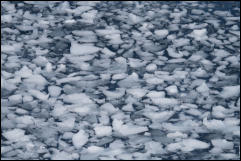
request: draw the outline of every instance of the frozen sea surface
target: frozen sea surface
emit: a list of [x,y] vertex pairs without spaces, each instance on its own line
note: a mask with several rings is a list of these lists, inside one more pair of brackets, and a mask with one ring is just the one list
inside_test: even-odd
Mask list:
[[240,159],[240,2],[156,2],[136,2],[126,1],[122,2],[80,1],[21,1],[17,2],[3,1],[1,5],[1,160],[7,160],[11,159],[18,160],[90,160],[140,160],[180,160],[211,160],[218,159],[231,160]]

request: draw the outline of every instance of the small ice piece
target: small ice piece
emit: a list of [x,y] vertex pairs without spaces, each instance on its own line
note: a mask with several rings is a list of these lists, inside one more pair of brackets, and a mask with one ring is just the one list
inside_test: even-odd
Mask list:
[[165,98],[159,97],[161,98],[151,98],[152,102],[157,105],[164,106],[170,106],[177,105],[178,104],[178,100],[173,98]]
[[61,122],[57,122],[57,124],[58,128],[62,131],[71,131],[74,127],[76,118],[75,120],[74,116],[73,118],[69,118]]
[[49,96],[49,93],[48,95],[41,92],[37,90],[33,89],[32,89],[28,91],[31,95],[41,100],[47,100]]
[[155,71],[157,69],[157,65],[155,64],[149,64],[146,66],[146,70],[150,72],[151,71]]
[[7,140],[12,141],[14,142],[19,141],[25,136],[25,131],[21,129],[12,129],[14,130],[11,130],[7,131],[2,133],[4,134],[2,134]]
[[95,146],[91,146],[87,148],[87,152],[90,153],[99,153],[103,151],[105,149],[103,147]]
[[22,95],[20,94],[14,94],[16,95],[12,95],[8,97],[8,100],[13,103],[17,104],[22,102]]
[[208,75],[206,71],[201,68],[198,68],[197,70],[191,73],[193,75],[197,77],[206,77]]
[[233,149],[234,143],[226,140],[224,139],[214,139],[210,141],[212,142],[212,143],[215,148],[223,149],[227,150],[228,149]]
[[45,86],[47,83],[47,81],[43,76],[39,75],[31,75],[31,76],[25,79],[24,82],[32,84],[35,84],[41,86]]
[[119,74],[115,74],[112,76],[112,80],[120,80],[126,78],[128,75],[125,73],[117,73]]
[[94,129],[95,131],[95,135],[96,133],[97,137],[110,136],[112,132],[112,130],[111,126],[105,126],[99,125],[101,126],[97,125]]
[[61,92],[61,88],[57,86],[51,85],[53,86],[49,86],[48,89],[48,91],[50,95],[50,96],[55,97],[59,96]]
[[111,103],[106,103],[102,105],[101,104],[100,109],[101,109],[109,113],[110,114],[112,114],[118,111],[118,109],[114,107]]
[[79,76],[75,76],[77,77],[68,77],[56,80],[56,83],[59,85],[63,83],[66,83],[69,82],[67,83],[77,81],[81,80],[81,77]]
[[208,38],[206,34],[207,34],[207,29],[206,28],[204,29],[199,29],[193,30],[193,32],[189,35],[192,37],[196,40],[198,41],[205,40]]
[[75,94],[70,94],[65,96],[63,99],[64,103],[65,102],[76,104],[90,104],[95,103],[88,97],[90,96],[88,96],[84,93],[73,93]]
[[23,43],[15,43],[13,44],[9,45],[11,44],[7,44],[5,45],[1,44],[1,52],[4,52],[8,54],[14,54],[14,52],[19,51],[22,49]]
[[131,13],[129,14],[129,18],[132,23],[132,24],[136,24],[142,22],[143,20],[144,19],[139,16],[135,15]]
[[212,109],[212,115],[217,118],[225,118],[227,110],[227,109],[222,106],[218,105],[219,106],[214,106]]
[[100,51],[106,55],[106,56],[111,57],[115,56],[116,54],[107,48],[106,47],[104,48]]
[[51,160],[73,160],[73,159],[72,155],[64,151],[59,152],[58,149],[57,152],[56,150],[52,156],[51,155]]
[[56,104],[54,107],[53,112],[52,110],[52,114],[55,118],[56,117],[66,114],[67,108],[66,107],[59,104]]
[[113,128],[114,130],[118,132],[124,136],[132,135],[148,131],[148,128],[144,126],[130,125],[131,124],[126,125],[128,124],[122,124],[124,123],[120,120],[116,119],[114,119],[113,124],[112,122]]
[[151,91],[147,93],[149,94],[145,95],[150,98],[154,98],[165,97],[165,92],[163,91]]
[[49,62],[47,63],[45,68],[46,72],[52,72],[53,68],[52,64]]
[[21,116],[17,118],[16,117],[17,123],[25,124],[26,125],[30,125],[34,124],[34,118],[32,116],[24,115],[26,116]]
[[165,88],[165,89],[169,95],[177,94],[178,92],[177,86],[176,85],[172,85]]
[[111,91],[103,90],[103,94],[107,97],[108,100],[118,99],[124,96],[125,93],[125,89],[121,88],[120,88],[115,91]]
[[164,81],[165,80],[155,77],[149,77],[151,78],[147,78],[146,81],[148,84],[159,85],[157,84],[162,84]]
[[99,51],[101,49],[97,47],[92,44],[79,44],[75,42],[72,42],[71,44],[70,53],[73,55],[86,55],[95,53]]
[[148,112],[148,111],[144,113],[144,117],[145,116],[151,119],[153,122],[158,122],[156,121],[161,122],[166,121],[171,117],[175,114],[174,113],[173,111],[169,111],[155,112]]
[[132,89],[128,89],[126,90],[128,94],[129,93],[135,97],[138,98],[142,98],[144,95],[145,97],[145,95],[147,92],[147,90],[138,88],[137,89],[133,88]]
[[72,140],[72,142],[75,148],[78,149],[79,149],[88,142],[89,135],[83,130],[79,130],[79,132],[73,135]]
[[209,91],[209,88],[205,82],[203,82],[200,86],[195,89],[200,93],[205,93]]
[[220,94],[221,97],[226,99],[231,98],[232,98],[236,97],[240,95],[240,85],[235,85],[237,86],[227,86],[223,87],[223,89],[221,93]]
[[161,30],[156,30],[154,31],[155,35],[160,36],[158,37],[163,38],[167,36],[169,32],[168,31],[167,29],[163,29]]
[[28,67],[24,65],[21,69],[22,70],[17,71],[16,74],[17,75],[23,78],[27,78],[31,76],[32,74],[32,70],[28,68]]
[[123,112],[124,111],[128,111],[129,112],[134,111],[134,109],[132,103],[128,103],[128,104],[122,107]]
[[168,55],[171,57],[176,58],[180,58],[184,56],[183,53],[182,53],[175,51],[175,49],[170,47],[168,48],[167,49]]
[[175,139],[176,138],[187,138],[187,134],[182,133],[182,132],[177,131],[173,133],[168,133],[167,136],[169,138]]
[[184,152],[190,152],[197,149],[207,149],[210,145],[208,143],[195,139],[185,139],[180,142],[174,143],[172,143],[167,145],[167,150],[170,151],[175,152],[177,150],[182,150]]

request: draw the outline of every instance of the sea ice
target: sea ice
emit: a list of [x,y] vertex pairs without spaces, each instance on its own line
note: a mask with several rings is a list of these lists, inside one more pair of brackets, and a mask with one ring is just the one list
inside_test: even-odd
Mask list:
[[79,130],[79,132],[73,135],[72,140],[72,142],[75,148],[78,149],[82,148],[82,146],[86,144],[88,141],[89,135],[83,130]]
[[61,92],[61,88],[57,86],[50,86],[48,87],[48,91],[50,95],[50,96],[55,97],[59,96]]
[[101,48],[97,47],[92,44],[79,44],[75,42],[72,42],[71,45],[70,51],[72,55],[86,55],[95,53],[99,51],[100,49]]
[[109,113],[110,114],[112,114],[118,111],[118,109],[114,107],[111,103],[106,103],[102,105],[101,104],[100,109],[101,109]]
[[223,87],[223,89],[221,93],[220,94],[221,97],[226,99],[236,97],[240,95],[240,85],[236,85],[238,86],[227,86]]
[[164,89],[168,92],[167,93],[171,95],[179,93],[178,92],[178,90],[176,85],[172,85],[167,87]]
[[21,129],[12,129],[14,130],[10,130],[3,132],[3,134],[2,135],[7,139],[10,141],[17,142],[15,141],[20,141],[25,135],[25,131]]
[[41,92],[38,90],[32,89],[28,91],[31,95],[41,100],[43,100],[43,101],[48,99],[49,95],[48,93],[48,95]]
[[147,90],[143,89],[136,88],[138,89],[133,88],[131,89],[127,89],[126,92],[131,94],[132,95],[137,98],[141,98],[141,97],[145,96],[145,95],[147,92]]
[[101,126],[103,125],[99,126],[98,125],[93,129],[95,130],[95,134],[99,137],[108,136],[110,136],[112,132],[112,130],[111,126]]
[[154,31],[155,35],[156,35],[162,38],[166,37],[168,34],[169,33],[168,30],[164,29],[160,30],[156,30]]
[[63,101],[66,102],[76,104],[90,104],[95,103],[88,97],[90,96],[88,96],[84,93],[75,93],[71,94],[64,96]]

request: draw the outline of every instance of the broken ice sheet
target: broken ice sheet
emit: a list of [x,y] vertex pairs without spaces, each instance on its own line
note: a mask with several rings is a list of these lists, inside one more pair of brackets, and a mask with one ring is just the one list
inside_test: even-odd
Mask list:
[[161,1],[105,1],[45,1],[40,2],[28,1],[3,1],[1,5],[1,123],[1,160],[98,160],[102,159],[123,160],[236,160],[240,159],[240,29],[240,2],[212,2],[190,1],[175,2]]

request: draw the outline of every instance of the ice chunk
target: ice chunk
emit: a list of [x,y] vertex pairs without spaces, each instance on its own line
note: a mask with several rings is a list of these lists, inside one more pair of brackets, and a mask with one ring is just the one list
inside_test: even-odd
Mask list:
[[162,106],[170,106],[177,105],[178,104],[178,100],[173,98],[167,98],[159,97],[161,98],[155,97],[157,98],[153,97],[151,99],[154,104]]
[[220,94],[221,97],[226,99],[236,97],[240,95],[240,85],[236,85],[238,86],[227,86],[223,87],[223,89],[221,93]]
[[170,47],[168,48],[167,49],[168,55],[171,57],[176,58],[180,58],[184,56],[183,53],[182,53],[175,51],[175,49]]
[[100,109],[101,109],[109,113],[110,114],[112,114],[118,111],[118,109],[114,107],[111,103],[106,103],[102,105],[101,104]]
[[220,106],[214,106],[212,109],[212,115],[217,118],[225,118],[227,110],[228,109],[226,109],[222,106],[218,105]]
[[99,127],[98,125],[94,128],[95,132],[95,133],[98,137],[109,136],[112,134],[112,130],[111,126],[104,126],[100,125]]
[[174,113],[173,111],[169,111],[155,112],[148,112],[148,111],[144,113],[144,117],[145,116],[149,118],[154,122],[162,122],[168,120],[172,115],[173,117]]
[[7,140],[12,141],[14,142],[19,141],[25,136],[25,131],[21,129],[15,129],[11,130],[3,132],[3,134],[2,134]]
[[47,100],[49,96],[49,93],[48,95],[41,92],[37,90],[33,89],[32,89],[28,91],[31,95],[41,100]]
[[60,151],[56,151],[51,157],[51,160],[73,160],[73,157],[71,156],[72,155],[64,151],[58,152]]
[[53,112],[52,110],[52,115],[56,117],[66,114],[67,108],[66,107],[59,104],[56,104],[54,107]]
[[182,150],[184,152],[188,152],[198,149],[207,149],[210,145],[208,143],[195,139],[185,139],[181,141],[182,142],[168,144],[167,146],[167,150],[170,151]]
[[100,49],[100,48],[95,46],[92,44],[79,44],[75,42],[72,42],[71,45],[70,51],[72,55],[86,55],[95,53],[99,51]]
[[13,103],[17,104],[22,102],[22,95],[20,94],[14,94],[16,95],[12,95],[8,97],[9,101]]
[[31,116],[25,115],[26,116],[21,116],[16,119],[18,123],[19,123],[27,125],[31,125],[35,123],[34,120],[35,119]]
[[168,34],[169,33],[167,29],[164,29],[160,30],[156,30],[154,31],[155,35],[156,35],[162,38],[166,37]]
[[105,149],[103,147],[95,146],[91,146],[87,148],[87,152],[92,153],[92,154],[95,153],[99,153],[103,151]]
[[148,77],[150,78],[146,78],[146,82],[149,84],[157,85],[160,84],[161,84],[165,81],[163,79],[155,77]]
[[150,72],[151,71],[155,71],[157,69],[157,65],[155,64],[149,64],[146,66],[146,70]]
[[147,93],[149,94],[145,95],[150,98],[156,98],[165,97],[165,92],[161,91],[151,91]]
[[114,74],[112,77],[113,80],[120,80],[126,78],[128,75],[125,73],[121,73],[117,74]]
[[187,134],[182,133],[182,132],[177,131],[173,133],[168,133],[167,136],[169,138],[174,138],[172,139],[179,138],[187,138]]
[[62,131],[70,131],[74,128],[75,120],[77,120],[73,117],[71,118],[69,118],[61,122],[57,122],[57,124],[58,128]]
[[17,75],[23,78],[27,78],[31,76],[32,74],[32,70],[27,67],[28,66],[23,66],[20,71],[17,71],[16,74]]
[[115,91],[111,91],[103,90],[104,95],[106,96],[108,100],[118,99],[122,97],[125,93],[125,89],[121,88],[120,88]]
[[107,48],[106,47],[104,48],[100,51],[106,55],[106,56],[111,57],[115,56],[116,54]]
[[178,92],[177,86],[176,85],[172,85],[165,88],[165,89],[168,93],[170,95],[177,94]]
[[48,91],[50,95],[50,96],[55,97],[59,96],[61,92],[61,88],[57,86],[50,86],[48,87]]
[[77,81],[81,80],[81,77],[79,76],[75,76],[77,77],[68,77],[56,80],[56,82],[58,85],[63,83],[67,83],[75,81]]
[[141,98],[141,97],[145,96],[145,95],[147,92],[147,90],[138,88],[137,89],[135,88],[131,88],[133,89],[129,89],[125,90],[128,92],[126,93],[129,93],[135,97],[137,98]]
[[40,75],[31,75],[31,76],[25,79],[24,82],[37,85],[41,86],[45,86],[47,83],[46,79],[42,76]]
[[131,13],[129,15],[129,18],[132,24],[136,24],[142,22],[143,20],[144,19],[139,16],[135,15]]
[[144,126],[131,125],[123,124],[124,123],[120,120],[116,119],[115,118],[112,124],[114,130],[118,132],[124,136],[132,135],[148,131],[148,128]]
[[193,75],[197,77],[207,77],[207,75],[208,75],[206,71],[201,68],[198,68],[197,70],[191,73]]
[[207,29],[195,29],[197,30],[193,30],[193,32],[189,35],[192,37],[196,40],[198,41],[205,40],[208,38],[206,34],[207,34]]
[[224,139],[214,139],[210,141],[212,142],[212,143],[215,148],[226,149],[233,149],[234,143],[226,140]]
[[205,82],[203,82],[200,86],[196,88],[197,91],[201,93],[205,93],[209,91],[209,88]]
[[82,93],[76,93],[67,95],[63,98],[64,102],[66,102],[76,104],[90,104],[94,103],[86,94]]
[[14,54],[14,52],[19,51],[22,49],[23,44],[21,43],[15,43],[13,44],[9,45],[11,44],[7,44],[5,45],[1,44],[1,52],[4,52],[8,54]]
[[121,108],[123,109],[121,110],[126,111],[130,111],[128,112],[133,111],[134,111],[134,109],[132,103],[129,103]]
[[79,130],[79,132],[73,135],[72,140],[72,142],[76,149],[79,149],[88,142],[89,135],[83,130]]

